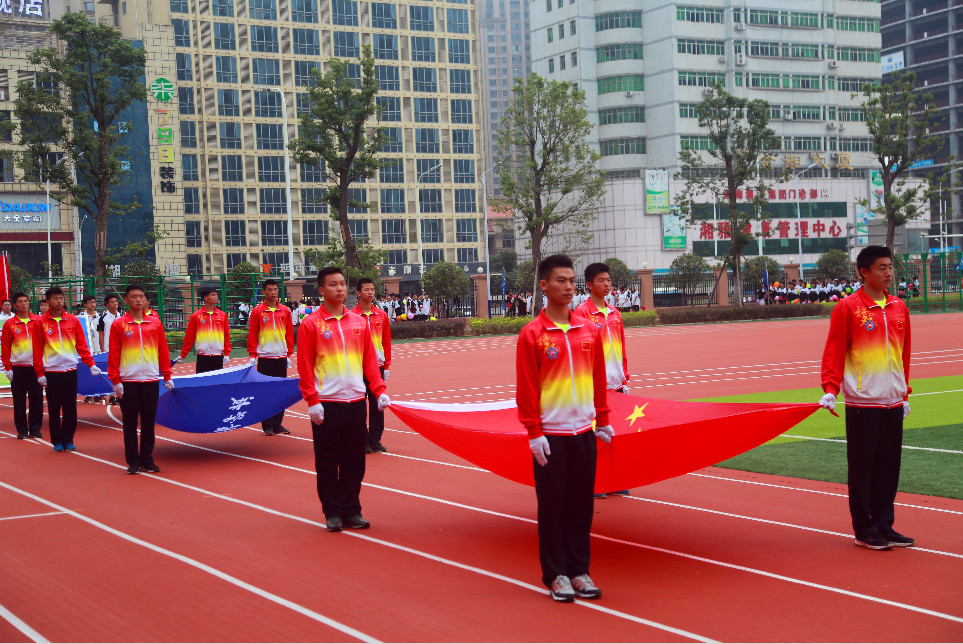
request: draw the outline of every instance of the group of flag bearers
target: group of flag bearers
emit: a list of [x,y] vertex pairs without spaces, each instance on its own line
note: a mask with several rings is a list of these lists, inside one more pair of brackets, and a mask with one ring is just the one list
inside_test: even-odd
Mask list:
[[[554,601],[601,598],[601,592],[589,575],[597,439],[610,444],[615,433],[609,418],[608,392],[628,393],[628,368],[621,314],[603,300],[611,289],[608,266],[591,263],[584,274],[593,296],[573,311],[569,308],[575,291],[574,264],[566,255],[552,255],[538,265],[538,277],[548,305],[520,332],[516,352],[518,418],[528,433],[533,460],[542,579]],[[856,264],[864,281],[863,288],[834,309],[823,360],[821,405],[833,411],[839,391],[846,395],[850,507],[857,544],[877,551],[915,544],[914,540],[893,531],[895,494],[898,482],[903,419],[909,412],[910,327],[908,309],[902,301],[886,293],[892,279],[892,256],[884,247],[870,247],[861,252]],[[299,384],[311,421],[319,500],[330,532],[371,527],[362,514],[360,491],[365,471],[365,453],[383,450],[384,410],[392,404],[385,391],[391,359],[390,319],[374,305],[375,289],[371,279],[358,281],[359,306],[346,309],[348,286],[343,270],[330,266],[318,272],[318,285],[325,302],[300,323],[297,361]],[[64,311],[64,293],[56,286],[45,292],[49,308],[42,317],[30,313],[27,295],[14,295],[14,315],[2,328],[2,360],[13,388],[15,422],[19,438],[41,437],[42,387],[47,387],[51,438],[55,451],[72,451],[76,424],[77,362],[82,360],[99,376],[77,318]],[[109,335],[108,375],[122,409],[128,473],[160,471],[152,457],[159,380],[173,390],[168,349],[162,322],[149,308],[144,288],[131,284],[123,295],[129,311],[113,321]],[[247,350],[260,373],[285,378],[295,346],[290,309],[278,303],[278,284],[270,279],[263,286],[265,301],[251,312]],[[203,289],[203,307],[191,316],[178,363],[196,346],[198,374],[228,365],[231,349],[227,315],[219,309],[216,289]],[[265,435],[284,434],[283,412],[262,424]]]

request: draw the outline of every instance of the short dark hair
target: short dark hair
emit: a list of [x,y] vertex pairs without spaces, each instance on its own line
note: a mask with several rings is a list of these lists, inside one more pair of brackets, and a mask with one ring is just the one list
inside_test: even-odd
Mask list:
[[12,306],[13,303],[14,302],[9,299],[2,299],[4,300],[0,301],[0,305],[4,304],[2,303],[10,302]]
[[44,299],[48,300],[54,295],[64,295],[63,289],[58,286],[52,286],[45,291],[45,295]]
[[277,280],[272,279],[268,279],[263,282],[262,286],[262,290],[267,288],[268,286],[272,285],[276,286],[280,286]]
[[342,269],[336,266],[329,266],[319,270],[317,276],[317,283],[319,287],[323,287],[325,280],[328,275],[336,274],[340,274],[344,278],[344,273]]
[[586,283],[593,281],[595,277],[601,273],[611,273],[610,268],[606,264],[599,262],[590,264],[585,268],[584,273]]
[[118,296],[115,294],[108,294],[104,299],[104,305],[107,306],[109,305],[110,301],[114,299],[118,299]]
[[86,302],[93,300],[96,304],[96,297],[93,295],[87,295],[82,298],[82,303],[84,306],[88,303]]
[[357,291],[360,292],[361,288],[366,284],[370,284],[374,287],[374,283],[373,279],[367,277],[363,277],[358,280],[357,286]]
[[29,298],[25,293],[21,292],[14,292],[11,297],[11,303],[15,305],[16,301],[22,297]]
[[556,268],[569,268],[574,270],[573,260],[568,256],[564,254],[555,254],[541,260],[538,266],[538,272],[539,280],[548,280]]
[[206,286],[199,289],[198,294],[201,299],[205,299],[207,295],[218,290],[214,287],[210,286]]
[[858,255],[856,261],[858,274],[862,269],[870,270],[873,265],[878,259],[883,258],[893,259],[892,251],[886,246],[871,245],[864,248]]
[[147,293],[145,288],[138,284],[129,284],[126,288],[124,292],[125,299],[133,290],[140,290],[147,298]]

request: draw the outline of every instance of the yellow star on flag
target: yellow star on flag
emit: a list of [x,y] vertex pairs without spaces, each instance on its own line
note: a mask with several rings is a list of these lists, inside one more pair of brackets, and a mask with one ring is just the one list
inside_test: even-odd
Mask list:
[[[630,416],[626,417],[625,421],[629,421],[629,426],[631,427],[637,419],[641,419],[645,416],[644,411],[648,403],[646,403],[640,407],[635,405],[634,410]],[[641,426],[639,430],[641,432]]]

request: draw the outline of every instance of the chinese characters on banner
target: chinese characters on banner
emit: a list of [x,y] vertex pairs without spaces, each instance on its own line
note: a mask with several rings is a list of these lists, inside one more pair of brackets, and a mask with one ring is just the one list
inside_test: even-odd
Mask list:
[[[754,221],[747,224],[745,232],[768,239],[831,238],[840,238],[844,234],[846,223],[845,218],[817,218],[813,219],[792,220],[778,219],[767,221]],[[702,241],[725,240],[731,239],[731,223],[727,220],[701,221],[698,230],[698,240]]]
[[41,18],[45,17],[44,4],[45,0],[0,0],[0,14],[8,14],[22,16],[33,16]]
[[[804,163],[801,154],[789,154],[774,155],[764,154],[759,159],[759,168],[767,170],[779,167],[791,170],[800,170],[812,164],[818,164],[824,169],[830,169],[829,163],[834,162],[833,167],[837,169],[852,170],[852,155],[848,153],[842,153],[832,152],[828,153],[829,158],[824,158],[824,153],[810,152],[808,163]],[[776,165],[781,156],[782,160],[782,166]]]
[[176,168],[174,164],[174,141],[173,110],[165,109],[159,109],[154,112],[160,117],[156,130],[158,145],[158,156],[160,181],[158,186],[162,193],[173,194],[177,191],[174,181],[176,174]]

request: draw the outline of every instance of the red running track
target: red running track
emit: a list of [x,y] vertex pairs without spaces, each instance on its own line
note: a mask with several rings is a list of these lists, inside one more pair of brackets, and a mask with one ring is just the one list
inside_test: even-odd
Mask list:
[[[900,494],[897,529],[919,538],[920,548],[874,553],[852,546],[844,486],[711,468],[596,503],[592,574],[605,593],[601,601],[558,606],[539,588],[534,492],[475,468],[412,433],[389,414],[386,455],[370,455],[362,501],[373,528],[362,532],[326,534],[314,488],[310,430],[302,402],[287,413],[292,436],[265,437],[254,427],[218,435],[192,435],[161,429],[155,455],[163,474],[125,476],[118,409],[82,404],[77,454],[53,454],[47,442],[14,440],[8,399],[0,405],[0,557],[0,641],[359,641],[959,641],[963,635],[963,501]],[[828,322],[823,319],[629,330],[627,340],[634,386],[647,395],[676,399],[818,385],[818,363]],[[514,394],[514,338],[479,338],[398,345],[388,388],[397,398],[460,401],[496,400]],[[956,336],[963,314],[914,317],[916,377],[963,374],[963,344]]]

